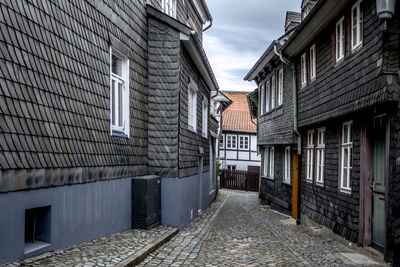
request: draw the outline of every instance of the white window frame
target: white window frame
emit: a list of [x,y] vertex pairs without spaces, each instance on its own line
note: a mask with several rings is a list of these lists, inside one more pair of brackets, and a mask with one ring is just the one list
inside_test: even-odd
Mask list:
[[260,115],[263,115],[264,114],[265,102],[265,97],[264,99],[265,91],[265,84],[263,83],[260,87]]
[[274,179],[274,147],[266,147],[265,149],[264,147],[263,173],[263,177],[270,179]]
[[271,78],[271,110],[275,108],[276,100],[276,96],[275,98],[276,92],[276,79],[274,74]]
[[198,89],[197,85],[191,77],[190,79],[188,91],[188,129],[194,132],[197,132],[197,95]]
[[317,170],[316,175],[316,183],[320,185],[324,185],[324,176],[325,156],[325,138],[326,140],[325,133],[325,128],[321,128],[317,130],[317,146],[316,150],[317,156],[317,162],[316,166]]
[[[242,150],[249,150],[250,145],[249,147],[250,141],[249,136],[245,135],[239,135],[239,149]],[[247,148],[246,145],[246,139],[247,141]]]
[[226,137],[226,149],[237,149],[237,136],[235,135],[231,135],[227,134]]
[[[362,0],[358,0],[352,7],[351,12],[351,43],[352,51],[356,50],[357,49],[362,46],[363,40],[363,29],[362,25],[363,21],[363,15],[360,7],[361,1]],[[354,15],[354,11],[356,11],[356,18]]]
[[307,148],[306,146],[307,155],[306,175],[306,179],[307,181],[312,183],[313,181],[314,160],[314,130],[311,130],[307,132]]
[[[109,51],[110,73],[110,135],[115,136],[125,137],[130,138],[130,124],[129,93],[129,59],[124,55],[116,49],[110,46]],[[117,57],[121,62],[121,75],[113,74],[112,67],[112,57],[113,55]]]
[[291,178],[290,180],[291,174],[291,148],[290,146],[286,146],[285,148],[284,155],[284,170],[283,183],[290,184],[291,184]]
[[202,104],[202,137],[207,138],[208,138],[208,120],[209,116],[208,109],[208,100],[204,97]]
[[[341,146],[340,176],[340,191],[346,193],[351,193],[351,186],[352,164],[352,151],[353,147],[352,136],[352,121],[348,121],[343,123],[342,127]],[[346,156],[347,153],[347,158]],[[347,161],[347,166],[346,164]]]
[[307,84],[307,68],[306,53],[303,53],[301,57],[301,81],[302,87],[305,87]]
[[268,80],[265,85],[265,109],[266,113],[270,111],[271,110],[270,101],[270,80]]
[[310,48],[310,52],[309,50],[310,56],[310,75],[311,81],[312,81],[316,79],[316,47],[314,43]]
[[283,68],[281,68],[278,73],[278,106],[283,104]]
[[[224,149],[225,147],[225,135],[223,134],[221,134],[219,143],[219,147],[220,149]],[[222,147],[221,144],[221,139],[222,141]]]
[[344,57],[345,46],[344,25],[344,17],[343,17],[336,23],[335,32],[335,53],[336,63],[341,61]]
[[168,15],[174,18],[176,18],[176,10],[177,0],[162,0],[161,4],[162,12],[163,12]]

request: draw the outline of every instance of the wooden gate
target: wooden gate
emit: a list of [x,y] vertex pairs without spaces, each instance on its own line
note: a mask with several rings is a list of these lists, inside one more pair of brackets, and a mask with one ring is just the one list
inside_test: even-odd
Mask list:
[[221,171],[220,183],[221,187],[221,188],[232,189],[242,190],[249,191],[253,191],[258,192],[259,188],[259,179],[260,175],[259,172],[252,172],[236,170],[228,170],[226,169]]

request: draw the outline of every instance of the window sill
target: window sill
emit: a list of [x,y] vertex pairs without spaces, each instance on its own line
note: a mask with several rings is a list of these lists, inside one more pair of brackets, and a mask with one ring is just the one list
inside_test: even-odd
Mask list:
[[271,114],[276,111],[282,108],[283,106],[283,104],[281,104],[277,106],[270,110],[266,112],[259,116],[261,117],[259,118],[264,117]]
[[356,53],[363,48],[363,44],[361,43],[359,44],[355,47],[353,48],[352,46],[351,51],[351,55],[355,54]]
[[352,192],[351,189],[339,189],[339,193],[342,195],[344,195],[350,197],[352,196]]
[[315,184],[316,186],[324,188],[324,183],[322,182],[316,182]]
[[119,137],[128,138],[130,138],[128,137],[130,136],[125,133],[120,131],[112,130],[111,132],[111,136]]
[[263,176],[260,178],[272,181],[274,181],[274,178],[272,177],[273,178],[269,177]]
[[306,182],[309,184],[313,184],[313,179],[310,179],[306,178]]
[[290,183],[292,182],[289,182],[283,181],[282,184],[289,186],[293,185]]
[[195,130],[193,126],[189,126],[188,129],[190,131],[196,134],[197,134],[197,131]]

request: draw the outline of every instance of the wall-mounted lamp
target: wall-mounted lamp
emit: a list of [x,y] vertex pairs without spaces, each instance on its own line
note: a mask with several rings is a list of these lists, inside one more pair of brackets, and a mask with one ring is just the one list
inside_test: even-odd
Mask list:
[[395,8],[396,0],[376,0],[377,9],[377,13],[379,17],[380,20],[391,20],[395,12]]
[[394,29],[390,27],[388,27],[388,25],[387,21],[392,19],[395,12],[395,8],[396,2],[398,0],[376,0],[377,14],[379,17],[379,19],[383,21],[382,30],[383,31],[387,31],[393,33],[400,34],[400,30],[398,29]]

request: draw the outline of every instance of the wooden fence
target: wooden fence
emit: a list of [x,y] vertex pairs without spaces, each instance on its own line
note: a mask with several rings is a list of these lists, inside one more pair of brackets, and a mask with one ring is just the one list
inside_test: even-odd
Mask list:
[[259,180],[260,176],[259,172],[252,172],[236,170],[222,170],[221,173],[220,182],[221,188],[241,190],[258,192],[259,188]]

